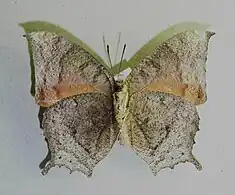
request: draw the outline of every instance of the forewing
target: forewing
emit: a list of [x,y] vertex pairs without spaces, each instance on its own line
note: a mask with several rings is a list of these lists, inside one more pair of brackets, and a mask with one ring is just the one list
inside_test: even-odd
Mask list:
[[144,90],[147,91],[159,91],[169,93],[183,97],[192,103],[196,105],[204,103],[207,99],[206,92],[206,71],[205,66],[207,58],[208,45],[210,37],[215,33],[207,31],[203,33],[191,30],[189,31],[181,32],[163,43],[151,53],[143,58],[135,67],[128,77],[126,82],[128,86],[130,94]]
[[115,86],[114,80],[105,67],[80,45],[72,42],[68,40],[64,37],[51,32],[38,31],[27,33],[26,35],[31,50],[35,69],[35,97],[36,101],[40,106],[45,107],[41,116],[41,124],[51,155],[48,163],[43,163],[43,169],[42,173],[45,174],[54,166],[65,166],[72,172],[76,170],[83,172],[86,176],[91,176],[94,166],[109,153],[117,137],[118,132],[114,115],[113,100],[112,96]]
[[101,92],[111,96],[113,91],[113,79],[105,68],[90,54],[79,45],[71,42],[67,40],[62,36],[49,32],[41,32],[33,32],[26,34],[26,35],[31,47],[35,70],[35,99],[38,104],[45,107],[51,105],[64,98],[72,96],[80,93]]

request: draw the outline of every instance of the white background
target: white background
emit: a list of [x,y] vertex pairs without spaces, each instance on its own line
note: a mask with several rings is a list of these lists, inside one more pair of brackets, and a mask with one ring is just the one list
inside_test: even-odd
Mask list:
[[[163,0],[74,0],[0,0],[0,195],[64,195],[107,194],[114,195],[121,194],[150,195],[165,194],[186,195],[207,194],[211,195],[234,194],[234,166],[235,162],[234,141],[234,89],[235,23],[234,1],[230,0]],[[68,170],[55,168],[51,170],[47,176],[43,177],[40,173],[38,165],[47,153],[47,148],[41,133],[37,116],[38,108],[29,92],[30,86],[30,78],[29,57],[27,51],[27,44],[23,36],[23,31],[16,23],[31,20],[45,20],[62,26],[83,40],[102,56],[104,55],[101,37],[104,32],[113,52],[116,45],[117,32],[122,32],[122,42],[127,44],[126,58],[131,57],[139,47],[160,31],[169,25],[184,21],[197,21],[211,24],[213,29],[217,34],[211,39],[207,65],[208,95],[208,102],[198,108],[201,117],[200,130],[196,137],[196,144],[194,148],[194,153],[203,165],[203,169],[200,173],[190,164],[179,164],[174,170],[166,169],[162,171],[154,178],[147,165],[128,148],[124,148],[116,145],[108,157],[101,162],[95,169],[93,177],[89,179],[79,173],[68,174]]]

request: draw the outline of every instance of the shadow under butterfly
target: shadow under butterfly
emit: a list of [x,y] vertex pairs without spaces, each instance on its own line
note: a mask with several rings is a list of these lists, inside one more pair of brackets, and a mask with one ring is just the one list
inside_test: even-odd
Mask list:
[[[145,45],[128,61],[124,60],[112,67],[108,66],[92,49],[76,37],[58,26],[46,22],[34,21],[20,24],[26,32],[31,63],[32,81],[31,92],[40,108],[39,115],[40,124],[48,146],[48,155],[40,165],[44,176],[54,166],[65,166],[72,172],[77,170],[91,177],[95,165],[107,156],[117,139],[120,144],[128,145],[148,164],[154,175],[166,167],[172,168],[177,164],[183,162],[192,162],[199,171],[203,168],[192,154],[195,134],[199,129],[199,118],[196,106],[205,102],[207,98],[206,93],[206,71],[205,66],[207,57],[209,38],[216,33],[206,31],[208,25],[191,22],[182,23],[170,27],[156,36]],[[132,68],[130,73],[123,81],[114,77],[127,68]]]

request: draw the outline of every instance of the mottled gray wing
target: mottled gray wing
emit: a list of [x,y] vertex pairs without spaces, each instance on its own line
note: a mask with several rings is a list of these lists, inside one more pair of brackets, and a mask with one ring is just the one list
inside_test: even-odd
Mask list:
[[93,169],[98,162],[107,156],[116,140],[118,132],[116,127],[113,110],[112,100],[108,97],[99,93],[89,93],[85,94],[82,94],[64,99],[58,102],[54,105],[46,109],[43,115],[42,125],[44,133],[44,135],[48,141],[49,147],[51,154],[51,159],[50,161],[43,170],[43,174],[47,173],[49,169],[55,166],[65,166],[72,172],[77,170],[83,172],[86,176],[91,176]]
[[183,98],[170,94],[159,92],[147,92],[145,93],[135,94],[130,99],[128,111],[125,120],[126,129],[124,133],[124,137],[127,144],[131,146],[136,153],[144,160],[148,163],[154,175],[155,175],[162,169],[168,167],[172,168],[177,164],[181,162],[192,162],[200,171],[201,167],[198,161],[194,157],[192,153],[195,135],[199,128],[199,118],[196,107]]
[[49,169],[55,166],[65,166],[72,172],[76,170],[83,172],[86,176],[91,176],[93,169],[98,162],[107,156],[116,140],[118,133],[114,113],[112,96],[114,92],[115,84],[113,78],[107,70],[89,53],[79,45],[66,40],[65,38],[54,33],[44,32],[33,32],[26,35],[31,47],[32,51],[35,69],[35,78],[36,82],[35,87],[36,91],[35,98],[39,105],[45,107],[42,116],[42,128],[51,154],[51,158],[42,171],[43,175],[47,173]]
[[199,117],[197,112],[196,105],[206,101],[206,89],[205,66],[209,39],[213,33],[207,32],[203,35],[193,31],[187,31],[178,34],[169,39],[144,58],[135,67],[127,78],[123,90],[119,95],[119,99],[127,99],[126,104],[125,111],[119,112],[117,119],[121,125],[121,132],[120,137],[121,143],[129,144],[137,154],[148,163],[152,171],[156,175],[162,169],[168,167],[172,168],[177,164],[181,162],[191,162],[200,170],[201,166],[193,156],[192,151],[195,135],[199,128]]

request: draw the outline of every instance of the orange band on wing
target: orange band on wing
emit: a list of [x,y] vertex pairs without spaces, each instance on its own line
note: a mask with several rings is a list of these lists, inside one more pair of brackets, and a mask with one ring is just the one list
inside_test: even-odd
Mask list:
[[53,87],[47,88],[41,88],[40,93],[37,95],[36,100],[37,104],[38,104],[43,107],[48,107],[65,98],[80,94],[88,93],[101,92],[95,88],[95,87],[88,84],[81,84],[77,85],[73,84],[67,84],[69,83],[65,84],[59,84]]
[[184,98],[190,102],[195,105],[197,105],[205,103],[206,99],[207,99],[206,94],[203,90],[201,86],[201,85],[184,84],[182,83],[177,82],[173,82],[169,80],[159,80],[161,81],[156,81],[152,83],[143,89],[142,91],[156,91],[163,92],[175,95]]

